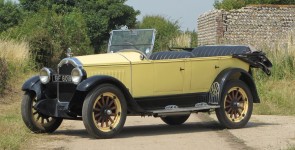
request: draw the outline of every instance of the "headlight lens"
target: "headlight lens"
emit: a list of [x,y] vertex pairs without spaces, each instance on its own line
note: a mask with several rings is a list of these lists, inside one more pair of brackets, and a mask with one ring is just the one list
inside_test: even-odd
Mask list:
[[72,81],[74,84],[79,84],[82,79],[83,75],[82,70],[79,68],[74,68],[71,73]]
[[42,68],[40,71],[40,76],[39,76],[41,83],[46,84],[50,82],[51,76],[51,71],[47,68]]

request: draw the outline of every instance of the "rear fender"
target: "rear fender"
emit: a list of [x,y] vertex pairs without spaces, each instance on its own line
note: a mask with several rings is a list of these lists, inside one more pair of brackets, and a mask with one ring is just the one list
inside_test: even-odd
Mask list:
[[217,76],[217,77],[214,82],[215,83],[219,83],[220,92],[219,95],[219,101],[221,98],[222,94],[221,94],[224,88],[228,81],[236,79],[238,79],[244,82],[247,84],[252,94],[253,98],[253,102],[256,103],[260,103],[260,100],[255,83],[252,76],[249,73],[242,69],[238,68],[228,68],[224,70]]

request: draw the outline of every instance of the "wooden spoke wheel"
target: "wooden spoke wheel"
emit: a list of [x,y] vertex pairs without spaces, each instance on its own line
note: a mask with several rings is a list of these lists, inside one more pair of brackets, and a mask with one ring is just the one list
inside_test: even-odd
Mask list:
[[83,104],[82,112],[82,116],[83,122],[88,133],[96,138],[110,138],[114,136],[119,133],[122,129],[124,125],[126,119],[127,113],[127,106],[124,95],[122,93],[116,86],[109,84],[104,84],[99,86],[88,94]]
[[226,127],[227,128],[240,128],[245,126],[249,120],[251,116],[253,108],[253,98],[250,90],[248,86],[243,82],[239,80],[232,80],[227,83],[223,89],[220,104],[220,108],[216,109],[216,114],[218,119],[222,126]]
[[248,102],[248,98],[246,93],[243,88],[237,87],[232,87],[228,92],[226,95],[224,102],[224,107],[227,114],[228,119],[234,122],[239,122],[245,117],[247,112],[248,112],[248,106],[249,106]]
[[35,94],[31,92],[26,92],[24,96],[23,97],[22,104],[21,108],[22,118],[27,127],[32,131],[36,133],[49,133],[53,132],[59,127],[62,122],[63,119],[61,118],[56,118],[47,116],[40,113],[34,107],[37,101]]
[[93,118],[96,122],[96,126],[102,131],[104,132],[108,132],[112,130],[120,121],[120,117],[122,109],[121,106],[120,102],[118,98],[114,93],[107,92],[98,96],[93,106]]

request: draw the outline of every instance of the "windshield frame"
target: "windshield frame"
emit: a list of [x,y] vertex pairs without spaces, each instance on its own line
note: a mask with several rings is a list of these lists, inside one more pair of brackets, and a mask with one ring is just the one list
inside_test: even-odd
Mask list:
[[[123,50],[134,50],[142,52],[142,54],[145,54],[149,59],[149,57],[153,52],[155,42],[156,30],[154,29],[127,29],[123,30],[113,30],[110,32],[110,36],[108,44],[108,48],[107,53],[114,53],[119,52]],[[136,46],[138,46],[140,45],[133,45],[135,46],[134,48],[126,49],[122,49],[115,52],[111,51],[112,42],[113,36],[114,34],[112,33],[117,32],[129,32],[127,31],[131,32],[142,31],[152,31],[152,38],[151,43],[145,44],[143,45],[150,45],[150,49],[149,51],[151,52],[147,53],[138,49],[136,49]],[[125,45],[128,46],[130,45]],[[124,46],[123,44],[122,46]]]

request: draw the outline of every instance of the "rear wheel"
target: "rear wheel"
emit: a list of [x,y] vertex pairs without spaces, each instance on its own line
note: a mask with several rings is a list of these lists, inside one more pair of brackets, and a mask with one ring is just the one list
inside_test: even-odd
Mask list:
[[180,125],[182,124],[189,118],[190,114],[188,115],[183,115],[175,116],[171,116],[161,117],[161,120],[165,122],[166,124],[171,125]]
[[84,102],[82,112],[82,116],[83,122],[88,133],[96,138],[111,138],[117,134],[121,131],[125,123],[127,112],[127,106],[124,95],[122,93],[118,88],[110,84],[103,84],[92,91],[88,94]]
[[216,109],[216,114],[218,119],[222,126],[232,129],[233,128],[240,128],[245,126],[249,120],[251,116],[253,108],[253,98],[251,93],[247,85],[243,82],[239,80],[232,80],[227,83],[222,93],[222,97],[220,103],[220,108]]
[[32,92],[26,92],[23,97],[21,105],[21,110],[22,118],[26,126],[32,131],[36,133],[49,133],[53,132],[59,127],[62,122],[63,119],[61,118],[56,118],[47,116],[40,113],[34,108],[35,103],[36,105],[37,100],[35,94]]

